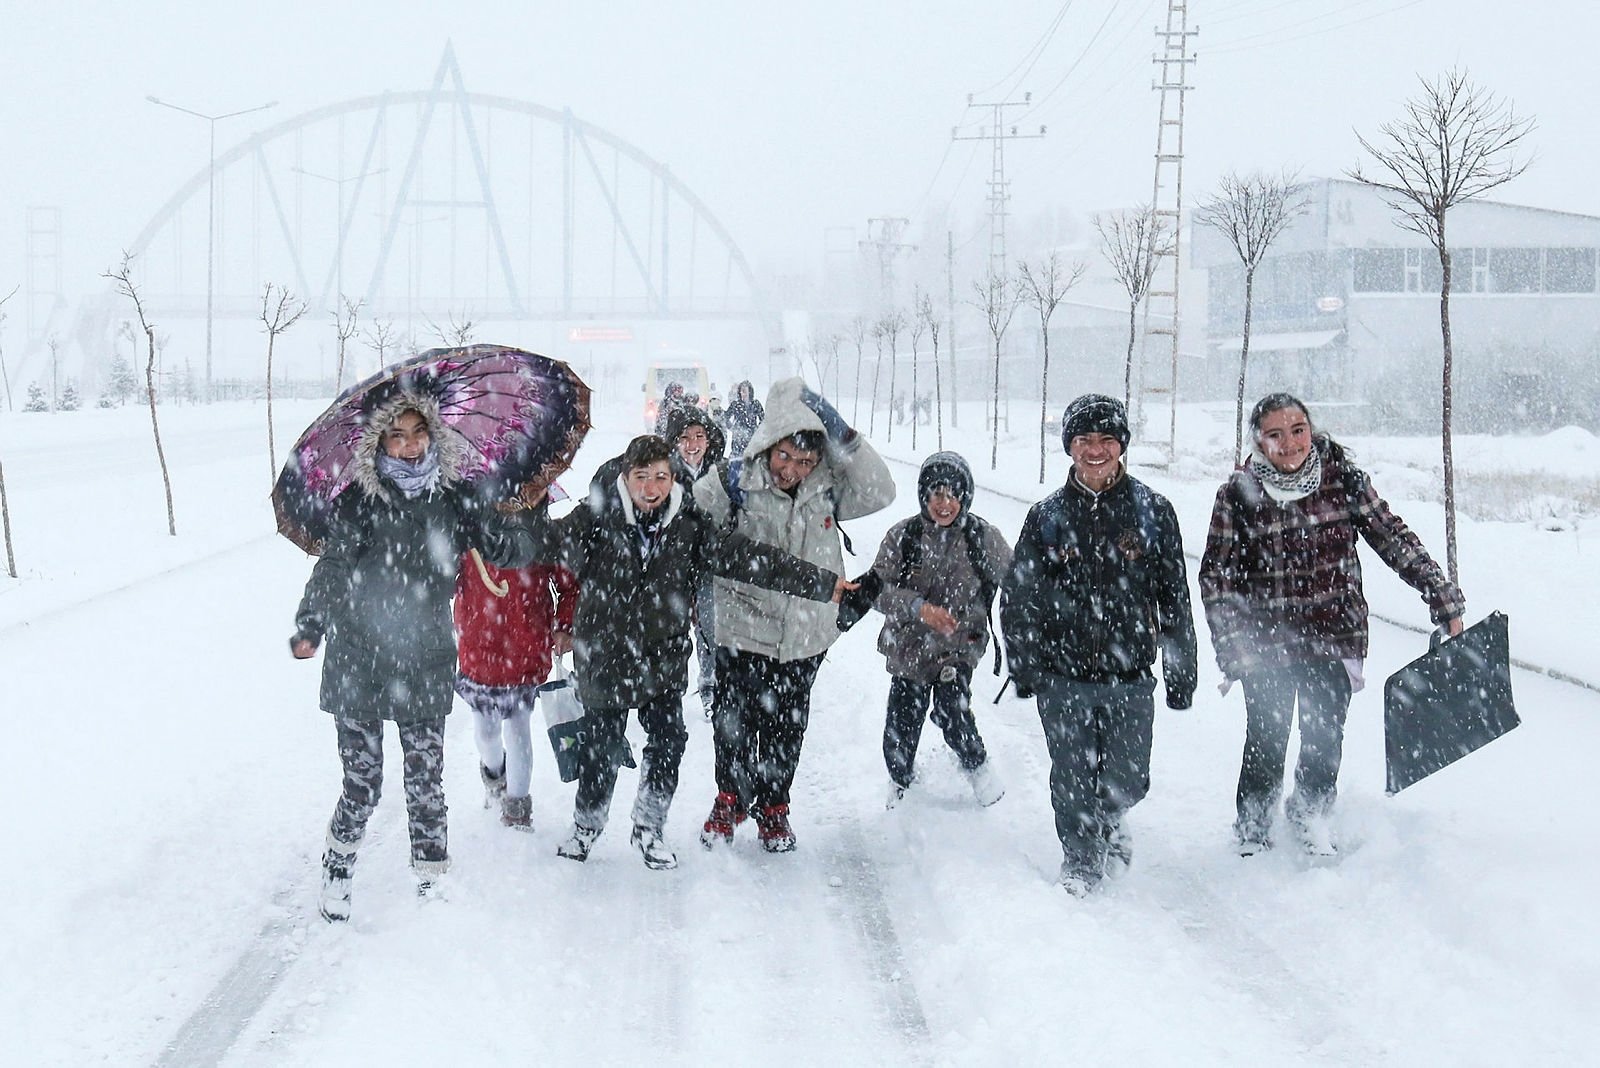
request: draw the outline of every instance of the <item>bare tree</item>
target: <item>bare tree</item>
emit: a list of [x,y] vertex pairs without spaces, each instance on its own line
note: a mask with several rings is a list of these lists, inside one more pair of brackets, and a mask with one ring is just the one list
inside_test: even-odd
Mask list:
[[886,328],[884,322],[881,318],[871,325],[871,335],[876,345],[877,355],[874,374],[872,394],[869,409],[869,438],[873,436],[875,431],[875,418],[882,368],[884,339],[886,335]]
[[59,335],[51,334],[48,338],[46,343],[50,353],[51,390],[50,403],[50,411],[55,413],[58,409],[60,402],[59,370],[59,353],[61,342]]
[[333,314],[337,341],[335,394],[342,392],[342,382],[345,366],[347,343],[356,334],[359,324],[359,312],[364,301],[358,300],[353,302],[347,298],[341,298],[342,309],[336,309]]
[[1441,265],[1440,320],[1442,340],[1442,409],[1441,428],[1448,574],[1452,582],[1459,582],[1452,435],[1453,395],[1453,354],[1449,300],[1453,268],[1445,229],[1448,209],[1507,183],[1525,171],[1529,161],[1517,158],[1517,151],[1534,127],[1532,120],[1515,117],[1510,105],[1473,82],[1464,70],[1451,70],[1435,82],[1422,81],[1421,93],[1407,102],[1402,119],[1382,125],[1376,143],[1357,134],[1359,144],[1379,166],[1378,177],[1368,177],[1358,165],[1348,176],[1389,194],[1388,203],[1399,215],[1398,225],[1424,236],[1434,247]]
[[[0,382],[3,382],[6,395],[6,407],[8,411],[14,411],[12,392],[9,380],[9,372],[4,360],[3,347],[0,347]],[[7,318],[7,314],[4,310],[4,306],[13,298],[20,289],[20,284],[3,298],[0,298],[0,338],[3,338],[4,324]]]
[[1003,337],[1016,310],[1018,303],[1015,287],[1006,276],[991,271],[984,279],[973,283],[978,299],[972,303],[983,312],[993,341],[993,387],[991,397],[991,430],[992,434],[991,471],[998,468],[999,416],[1001,373],[1001,353]]
[[471,344],[475,330],[475,324],[468,316],[468,311],[464,309],[459,315],[453,310],[448,313],[447,325],[442,327],[431,319],[425,316],[425,320],[433,333],[445,347],[462,347]]
[[908,329],[912,353],[911,419],[912,433],[911,445],[914,453],[917,449],[918,435],[919,375],[920,341],[927,329],[927,322],[921,313],[921,306],[927,298],[918,285],[914,290],[911,316],[909,318]]
[[1124,406],[1131,411],[1133,356],[1136,333],[1137,308],[1147,294],[1160,258],[1173,253],[1173,236],[1164,219],[1156,214],[1153,206],[1146,205],[1137,209],[1093,216],[1093,223],[1100,236],[1102,250],[1115,276],[1129,297],[1129,330],[1125,369]]
[[376,353],[379,372],[388,365],[388,352],[397,347],[399,339],[391,320],[374,320],[370,328],[362,333],[363,342]]
[[170,536],[176,536],[174,503],[170,477],[164,454],[157,413],[156,372],[157,349],[154,325],[147,320],[137,287],[131,277],[132,254],[124,251],[118,267],[103,273],[103,277],[112,281],[117,291],[131,301],[148,346],[148,353],[145,370],[146,394],[151,418],[154,441],[165,492],[165,498]]
[[266,401],[270,475],[269,485],[277,483],[278,471],[276,460],[273,421],[273,397],[272,380],[273,358],[276,337],[294,325],[307,312],[306,302],[296,299],[289,289],[267,282],[264,288],[260,317],[268,337],[266,364]]
[[1045,483],[1046,449],[1045,424],[1048,418],[1049,330],[1050,321],[1068,291],[1079,282],[1087,270],[1087,263],[1076,261],[1069,265],[1063,264],[1057,251],[1051,251],[1043,261],[1036,264],[1023,259],[1018,266],[1021,298],[1035,309],[1040,319],[1042,354],[1041,387],[1041,415],[1039,429],[1039,483]]
[[899,334],[907,327],[907,317],[902,309],[891,309],[884,314],[881,320],[885,337],[888,343],[888,350],[890,365],[890,377],[888,397],[889,413],[887,423],[887,440],[892,442],[896,411],[896,372],[898,361],[897,351]]
[[861,391],[861,377],[863,361],[863,350],[864,342],[869,333],[869,326],[864,316],[858,315],[851,320],[849,327],[849,336],[854,344],[856,355],[855,384],[855,393],[852,418],[852,425],[859,425],[859,402]]
[[932,345],[932,361],[934,376],[934,406],[936,433],[936,447],[943,451],[942,422],[942,398],[941,375],[939,364],[939,345],[940,323],[934,312],[931,298],[924,292],[915,308],[915,313],[927,326]]
[[1226,239],[1241,261],[1244,277],[1244,313],[1236,397],[1235,440],[1235,463],[1242,462],[1244,403],[1252,319],[1254,277],[1269,248],[1291,221],[1306,212],[1309,204],[1305,189],[1293,170],[1274,175],[1259,171],[1246,175],[1231,172],[1223,176],[1216,191],[1200,203],[1193,216],[1195,224],[1213,227]]
[[13,545],[11,520],[2,463],[0,463],[0,520],[3,524],[4,542],[6,555],[8,575],[15,580],[17,573]]

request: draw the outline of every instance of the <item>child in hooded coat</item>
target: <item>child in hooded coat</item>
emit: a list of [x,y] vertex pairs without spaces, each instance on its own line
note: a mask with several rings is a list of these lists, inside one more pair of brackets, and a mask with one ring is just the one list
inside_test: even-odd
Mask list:
[[1005,793],[989,762],[972,711],[970,680],[990,641],[989,615],[994,596],[1010,566],[1011,548],[996,528],[970,511],[974,484],[969,464],[956,452],[937,452],[923,461],[918,478],[919,514],[893,525],[884,537],[871,573],[881,586],[874,605],[886,616],[877,647],[887,660],[891,681],[882,748],[890,780],[887,806],[893,808],[913,781],[915,756],[931,700],[933,721],[957,756],[978,801],[987,807]]
[[449,867],[445,802],[442,784],[444,719],[452,707],[456,657],[450,601],[462,552],[474,545],[496,564],[526,564],[527,540],[512,523],[471,501],[460,478],[464,444],[442,421],[437,402],[429,396],[404,391],[371,414],[355,450],[353,483],[337,498],[335,514],[297,612],[291,651],[297,659],[310,659],[327,639],[319,705],[333,716],[343,771],[342,790],[326,832],[320,912],[329,922],[349,919],[352,866],[383,785],[383,721],[394,720],[404,753],[404,782],[412,865],[422,896],[434,896],[438,880]]
[[454,601],[459,667],[455,690],[473,711],[480,775],[486,790],[485,807],[499,807],[501,823],[510,828],[531,831],[531,781],[532,741],[530,721],[538,690],[551,673],[553,660],[570,651],[577,588],[570,573],[559,567],[498,568],[487,563],[475,548],[462,557]]
[[[725,436],[722,430],[706,412],[695,405],[684,405],[676,409],[668,422],[666,439],[673,449],[670,461],[673,474],[686,493],[692,493],[694,482],[714,470],[724,457]],[[714,630],[714,600],[711,573],[705,572],[696,597],[694,612],[694,628],[698,677],[698,688],[704,716],[708,721],[712,717],[716,691]]]

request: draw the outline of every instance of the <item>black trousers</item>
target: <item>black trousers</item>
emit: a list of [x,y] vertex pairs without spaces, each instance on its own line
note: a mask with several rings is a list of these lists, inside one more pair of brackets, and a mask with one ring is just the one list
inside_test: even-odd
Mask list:
[[[397,725],[403,756],[403,779],[413,866],[419,870],[441,872],[448,866],[447,811],[442,783],[444,716]],[[343,772],[342,789],[327,831],[328,845],[338,853],[353,854],[363,840],[366,826],[381,797],[383,778],[383,720],[334,717]]]
[[1154,680],[1101,683],[1051,677],[1038,689],[1037,704],[1051,761],[1050,790],[1057,831],[1067,862],[1081,870],[1097,871],[1102,867],[1106,847],[1126,811],[1148,794],[1154,717]]
[[[681,761],[689,736],[683,721],[681,694],[656,695],[637,710],[646,737],[632,817],[634,825],[661,832],[678,784]],[[585,739],[578,749],[578,774],[574,813],[575,824],[596,832],[605,828],[620,766],[627,755],[626,728],[629,709],[586,709],[584,713]]]
[[1340,660],[1283,664],[1246,675],[1242,680],[1247,716],[1247,728],[1237,792],[1238,830],[1259,837],[1269,829],[1283,785],[1288,739],[1298,705],[1301,744],[1295,772],[1295,792],[1287,805],[1291,819],[1324,815],[1335,801],[1345,721],[1352,691],[1348,673]]
[[714,718],[715,773],[718,792],[735,793],[750,810],[788,804],[809,717],[810,694],[824,655],[784,662],[758,654],[719,647],[716,652],[718,698]]
[[971,771],[986,761],[986,750],[976,725],[971,706],[971,665],[957,665],[953,681],[927,684],[892,675],[883,739],[884,758],[890,778],[901,787],[910,786],[914,772],[914,762],[931,700],[933,722],[942,732],[946,742],[959,758],[963,769]]

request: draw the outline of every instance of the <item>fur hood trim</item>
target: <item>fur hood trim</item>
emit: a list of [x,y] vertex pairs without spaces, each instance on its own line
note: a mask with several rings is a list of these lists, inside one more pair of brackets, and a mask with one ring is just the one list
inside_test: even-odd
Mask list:
[[438,403],[432,396],[401,390],[369,413],[355,447],[353,461],[355,472],[352,480],[370,497],[388,502],[395,500],[394,488],[378,475],[376,461],[384,434],[401,414],[408,410],[416,410],[423,418],[429,431],[431,444],[439,457],[439,488],[446,488],[460,481],[467,450],[466,444],[459,434],[443,422]]

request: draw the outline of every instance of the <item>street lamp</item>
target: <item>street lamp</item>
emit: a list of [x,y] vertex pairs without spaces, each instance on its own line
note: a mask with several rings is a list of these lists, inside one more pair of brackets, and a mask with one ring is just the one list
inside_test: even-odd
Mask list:
[[344,297],[342,285],[342,265],[345,233],[343,203],[343,188],[345,183],[385,173],[386,168],[381,168],[361,174],[339,178],[324,175],[296,166],[291,168],[295,173],[329,182],[335,185],[337,193],[336,240],[336,290],[335,305],[336,311]]
[[207,268],[205,381],[206,400],[212,400],[213,364],[214,238],[215,162],[215,123],[221,120],[260,111],[276,106],[277,101],[227,113],[211,115],[192,110],[160,99],[152,95],[146,95],[148,101],[207,121],[209,130],[208,179],[208,245]]

